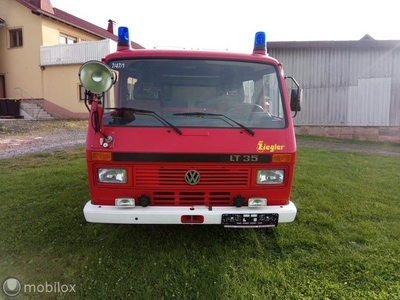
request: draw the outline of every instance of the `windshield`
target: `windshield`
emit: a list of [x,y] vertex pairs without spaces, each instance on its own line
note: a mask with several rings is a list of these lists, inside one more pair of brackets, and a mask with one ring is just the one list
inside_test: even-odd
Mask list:
[[213,128],[243,128],[250,132],[252,128],[284,128],[286,124],[286,117],[281,92],[282,88],[279,81],[276,68],[271,64],[237,61],[189,59],[138,59],[136,60],[123,60],[110,62],[109,66],[117,75],[117,80],[115,84],[105,96],[103,122],[104,126],[148,126],[152,127],[171,126],[178,128],[192,127]]

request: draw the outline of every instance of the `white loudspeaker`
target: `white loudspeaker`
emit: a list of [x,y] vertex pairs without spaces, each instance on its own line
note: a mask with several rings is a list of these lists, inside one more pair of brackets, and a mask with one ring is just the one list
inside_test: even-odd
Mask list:
[[98,61],[89,61],[82,65],[79,71],[79,77],[80,81],[85,88],[95,94],[100,94],[109,90],[116,81],[115,75],[108,66]]

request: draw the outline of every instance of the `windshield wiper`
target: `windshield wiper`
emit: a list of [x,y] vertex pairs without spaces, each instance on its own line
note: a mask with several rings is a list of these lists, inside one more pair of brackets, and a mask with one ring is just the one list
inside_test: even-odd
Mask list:
[[171,128],[175,130],[179,135],[182,135],[182,131],[177,127],[155,112],[154,111],[139,109],[124,107],[120,108],[104,108],[108,110],[113,110],[130,111],[134,113],[143,114],[147,114],[152,115],[162,123],[166,124],[167,125]]
[[255,135],[255,132],[251,129],[242,124],[227,116],[223,114],[212,113],[196,112],[187,112],[185,113],[175,113],[172,115],[181,116],[194,116],[201,117],[208,116],[223,117],[229,120],[239,126],[243,129],[245,130],[253,136]]

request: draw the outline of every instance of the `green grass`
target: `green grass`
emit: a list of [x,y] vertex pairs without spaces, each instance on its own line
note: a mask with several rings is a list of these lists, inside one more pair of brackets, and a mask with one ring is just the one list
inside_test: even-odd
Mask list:
[[[85,222],[82,212],[83,205],[89,198],[86,175],[84,148],[74,148],[53,153],[45,153],[0,161],[0,246],[0,282],[9,277],[18,278],[22,284],[42,284],[46,283],[75,284],[75,293],[23,293],[14,299],[263,299],[400,299],[400,183],[400,157],[300,147],[292,197],[298,208],[298,215],[294,223],[281,225],[271,230],[249,230],[224,229],[218,226],[144,226],[92,224]],[[0,290],[0,299],[4,296]]]

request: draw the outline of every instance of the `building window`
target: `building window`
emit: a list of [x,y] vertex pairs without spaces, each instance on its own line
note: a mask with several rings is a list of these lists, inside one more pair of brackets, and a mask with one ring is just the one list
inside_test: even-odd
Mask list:
[[15,29],[9,30],[10,44],[10,48],[22,47],[23,45],[22,28],[18,28],[20,29]]
[[84,101],[85,99],[85,95],[86,89],[82,86],[84,85],[79,85],[79,101]]
[[77,43],[77,38],[75,37],[64,34],[60,34],[59,41],[60,44],[72,44]]

